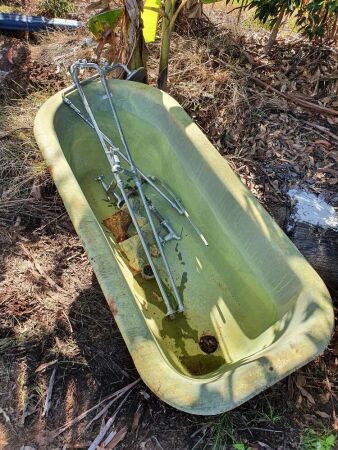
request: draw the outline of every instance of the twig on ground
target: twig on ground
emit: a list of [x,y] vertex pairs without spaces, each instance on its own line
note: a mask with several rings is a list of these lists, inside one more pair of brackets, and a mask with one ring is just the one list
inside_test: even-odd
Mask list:
[[112,401],[109,401],[107,405],[105,405],[103,409],[92,419],[90,421],[86,426],[85,429],[87,429],[96,421],[106,413],[113,403],[117,401],[124,393],[124,391],[122,392],[111,400]]
[[63,288],[56,283],[49,275],[45,273],[41,266],[38,262],[34,257],[24,245],[25,244],[20,243],[20,246],[23,251],[28,258],[33,264],[35,268],[40,275],[46,279],[50,286],[62,292],[65,292]]
[[59,219],[67,215],[67,211],[63,212],[59,215],[46,223],[40,227],[33,231],[33,234],[37,234],[50,225]]
[[[103,428],[100,431],[88,449],[89,450],[96,450],[97,446],[101,443],[105,436],[108,431],[113,424],[115,420],[118,413],[132,391],[130,389],[129,391],[119,405],[115,411],[113,415],[107,422]],[[104,448],[106,445],[106,440],[104,443]],[[107,439],[108,440],[110,434]]]
[[45,363],[42,364],[38,366],[38,367],[35,371],[35,373],[43,372],[44,370],[53,365],[57,363],[58,361],[56,358],[55,360]]
[[68,316],[65,312],[66,311],[62,311],[63,314],[69,326],[71,334],[73,334],[73,328]]
[[[250,426],[250,429],[253,430],[269,432],[274,433],[284,433],[284,431],[282,430],[271,429],[267,428],[255,427]],[[238,428],[238,431],[242,431],[249,430],[249,428]]]
[[108,450],[112,450],[113,449],[123,440],[127,433],[127,426],[123,426],[118,432],[115,431],[110,434],[104,442],[104,448]]
[[286,94],[281,92],[277,89],[265,82],[249,74],[249,78],[255,82],[255,83],[263,88],[271,91],[277,94],[287,100],[297,104],[302,107],[306,109],[311,110],[320,114],[332,115],[338,117],[338,110],[333,109],[324,107],[302,99],[296,96],[290,94]]
[[142,400],[138,405],[138,406],[134,415],[133,421],[131,429],[132,432],[136,432],[137,435],[137,433],[140,421],[143,409],[143,405]]
[[127,391],[136,385],[140,380],[141,379],[138,379],[133,382],[119,390],[108,396],[104,399],[95,405],[67,423],[63,426],[53,432],[52,437],[53,439],[60,435],[61,434],[69,428],[79,422],[89,414],[107,401],[108,401],[120,394],[121,391],[125,392]]
[[49,383],[47,394],[44,406],[44,411],[43,409],[42,417],[47,417],[51,406],[51,400],[53,389],[55,378],[57,367],[56,365],[53,370]]
[[338,135],[335,134],[331,132],[331,131],[324,127],[308,121],[304,121],[305,124],[308,125],[309,129],[315,128],[316,129],[311,131],[315,131],[317,130],[325,134],[333,139],[338,142]]

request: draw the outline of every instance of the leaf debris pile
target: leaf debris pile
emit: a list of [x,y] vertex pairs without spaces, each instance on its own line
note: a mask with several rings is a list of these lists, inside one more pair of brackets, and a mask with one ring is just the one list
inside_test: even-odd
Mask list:
[[[169,92],[179,101],[229,161],[246,184],[265,204],[288,202],[286,193],[291,186],[301,185],[307,189],[323,195],[334,206],[338,206],[337,186],[338,182],[338,52],[336,48],[317,47],[294,38],[282,38],[268,57],[264,55],[264,40],[260,33],[249,33],[240,35],[220,24],[216,23],[191,30],[183,35],[174,34],[169,80]],[[306,102],[304,107],[299,104],[298,100]],[[278,93],[265,87],[273,87]]]

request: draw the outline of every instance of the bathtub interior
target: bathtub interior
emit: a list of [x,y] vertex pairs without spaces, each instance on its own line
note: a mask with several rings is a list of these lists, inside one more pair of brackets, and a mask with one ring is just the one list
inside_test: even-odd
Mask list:
[[[207,379],[217,376],[268,347],[285,333],[304,288],[304,283],[297,268],[301,257],[279,228],[232,172],[214,149],[204,151],[210,144],[177,104],[168,100],[163,93],[135,83],[112,81],[110,86],[126,138],[135,162],[146,174],[155,176],[167,185],[182,201],[195,224],[201,229],[209,244],[205,246],[185,217],[180,215],[148,185],[144,184],[145,193],[182,238],[165,244],[165,251],[185,308],[185,313],[176,314],[173,321],[165,315],[165,308],[155,281],[133,275],[127,261],[109,230],[103,225],[103,221],[118,210],[112,203],[108,202],[102,188],[95,178],[102,173],[107,181],[112,178],[108,164],[95,133],[65,105],[59,106],[54,119],[54,127],[61,147],[74,175],[102,229],[102,238],[106,239],[135,299],[135,303],[125,308],[140,307],[146,324],[169,364],[182,375]],[[120,147],[120,142],[110,115],[106,98],[99,83],[93,83],[85,88],[90,102],[103,131]],[[204,344],[211,336],[217,340],[212,353],[206,353]],[[157,265],[165,284],[168,284],[161,262],[157,260]],[[80,107],[78,95],[74,93],[69,97]]]

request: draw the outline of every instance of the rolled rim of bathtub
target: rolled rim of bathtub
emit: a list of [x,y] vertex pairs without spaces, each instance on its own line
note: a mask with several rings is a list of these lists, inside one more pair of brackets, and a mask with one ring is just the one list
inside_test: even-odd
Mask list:
[[[324,284],[317,274],[313,270],[313,284],[316,288],[316,306],[302,326],[289,330],[285,335],[257,353],[228,367],[226,372],[216,374],[211,378],[187,376],[177,371],[168,361],[153,337],[135,300],[103,234],[101,228],[80,187],[63,153],[54,125],[55,114],[62,108],[66,108],[62,101],[62,92],[59,92],[46,101],[37,114],[34,129],[35,137],[77,233],[81,239],[102,290],[137,369],[143,381],[161,400],[176,408],[189,413],[203,415],[214,415],[233,409],[279,381],[307,363],[323,352],[329,342],[333,327],[333,310],[330,296]],[[110,80],[110,83],[128,83],[128,90],[144,90],[145,94],[158,100],[159,96],[163,105],[178,123],[189,124],[189,132],[195,141],[199,151],[212,152],[213,156],[208,164],[217,166],[222,159],[222,164],[227,164],[179,104],[169,95],[149,86],[118,80]],[[313,303],[313,285],[302,292],[302,298],[297,300],[309,306]]]

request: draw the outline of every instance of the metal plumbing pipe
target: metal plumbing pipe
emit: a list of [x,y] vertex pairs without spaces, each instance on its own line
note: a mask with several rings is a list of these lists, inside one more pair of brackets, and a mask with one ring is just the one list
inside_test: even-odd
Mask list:
[[115,108],[112,102],[111,95],[109,90],[103,73],[98,65],[94,63],[83,62],[79,62],[72,65],[71,69],[71,73],[74,83],[77,88],[85,108],[89,116],[102,147],[111,165],[113,173],[126,203],[136,229],[140,237],[141,242],[150,264],[167,308],[167,315],[172,315],[174,311],[171,306],[158,272],[154,264],[142,232],[137,222],[136,216],[125,192],[123,184],[118,172],[119,161],[114,152],[114,148],[108,150],[106,143],[103,137],[78,78],[78,72],[79,68],[93,68],[97,70],[109,101],[115,122],[122,142],[126,152],[127,160],[130,166],[134,181],[140,195],[143,204],[153,233],[161,255],[178,307],[179,312],[183,311],[184,307],[175,284],[170,268],[163,250],[162,245],[152,218],[141,184],[121,127]]

